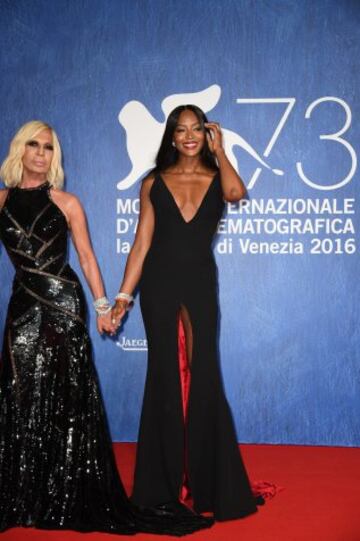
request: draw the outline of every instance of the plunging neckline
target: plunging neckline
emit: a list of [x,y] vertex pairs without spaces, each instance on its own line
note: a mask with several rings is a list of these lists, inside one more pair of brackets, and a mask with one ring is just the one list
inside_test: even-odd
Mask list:
[[168,186],[166,182],[159,172],[158,176],[162,183],[165,187],[171,198],[183,223],[187,225],[191,223],[195,220],[199,213],[217,176],[219,172],[216,172],[204,193],[202,197],[199,205],[197,208],[195,213],[190,220],[186,220],[179,207],[172,192]]

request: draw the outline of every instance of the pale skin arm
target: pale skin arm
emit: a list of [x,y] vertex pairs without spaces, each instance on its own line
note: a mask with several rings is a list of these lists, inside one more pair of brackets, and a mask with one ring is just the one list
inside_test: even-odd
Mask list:
[[[150,191],[154,178],[150,176],[143,181],[140,193],[140,210],[139,221],[136,234],[135,239],[128,257],[125,269],[123,280],[120,287],[120,291],[131,295],[139,282],[145,257],[150,247],[154,230],[154,213],[152,204],[150,200]],[[117,328],[120,324],[121,320],[126,311],[127,303],[122,300],[117,300],[112,311],[112,320]]]
[[7,197],[8,191],[7,189],[1,189],[0,192],[0,210],[1,210],[5,203]]
[[205,123],[205,127],[211,131],[213,137],[207,136],[209,147],[211,151],[216,157],[218,162],[220,173],[223,196],[226,201],[233,202],[238,201],[246,195],[246,188],[241,178],[231,164],[225,153],[222,142],[222,137],[220,125],[214,122]]
[[[87,225],[86,216],[81,204],[77,197],[71,194],[55,190],[51,190],[51,195],[54,202],[66,216],[71,233],[73,242],[77,252],[81,268],[88,284],[94,299],[105,296],[105,291],[98,264],[94,252],[92,248]],[[107,315],[97,317],[97,328],[100,334],[107,332],[113,333],[115,329],[111,321],[111,316],[109,312]]]

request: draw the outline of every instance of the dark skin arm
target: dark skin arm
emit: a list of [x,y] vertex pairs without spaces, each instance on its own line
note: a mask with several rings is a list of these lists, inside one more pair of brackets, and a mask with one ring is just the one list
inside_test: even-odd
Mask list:
[[207,122],[204,127],[211,131],[211,136],[207,134],[208,143],[210,150],[215,156],[218,162],[220,172],[221,182],[224,200],[230,202],[240,201],[246,194],[246,188],[241,178],[231,164],[225,153],[223,146],[221,129],[219,124],[215,122]]
[[[125,269],[124,277],[119,291],[132,295],[140,279],[144,260],[147,253],[150,247],[154,229],[154,213],[152,204],[150,200],[150,190],[155,177],[149,176],[143,181],[140,193],[140,210],[139,221],[136,234],[135,239],[128,257]],[[118,300],[114,306],[112,312],[112,320],[117,328],[126,311],[127,306],[127,302],[123,300]]]

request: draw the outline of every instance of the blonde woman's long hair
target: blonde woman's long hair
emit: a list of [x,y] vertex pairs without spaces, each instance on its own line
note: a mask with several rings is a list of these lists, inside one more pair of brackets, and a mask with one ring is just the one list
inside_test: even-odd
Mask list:
[[46,129],[51,131],[53,143],[53,155],[50,168],[47,174],[47,179],[50,185],[55,188],[62,189],[64,178],[64,174],[61,162],[62,160],[62,154],[60,144],[57,135],[51,126],[41,121],[36,120],[28,122],[21,127],[15,135],[10,144],[9,152],[0,169],[0,176],[3,180],[5,185],[10,188],[18,186],[21,182],[23,173],[23,167],[22,158],[24,154],[26,143],[37,136],[40,132]]

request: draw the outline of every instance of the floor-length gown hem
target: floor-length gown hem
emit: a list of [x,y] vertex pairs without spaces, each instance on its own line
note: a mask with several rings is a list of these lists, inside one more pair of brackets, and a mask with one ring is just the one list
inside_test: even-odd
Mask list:
[[0,532],[12,527],[31,527],[55,530],[65,529],[86,532],[95,531],[130,535],[137,532],[144,532],[180,536],[212,525],[202,517],[171,517],[164,519],[138,509],[128,500],[117,470],[87,330],[85,297],[78,278],[67,262],[68,226],[64,215],[51,199],[48,182],[31,189],[12,188],[0,213],[0,237],[16,270],[6,321],[0,380]]
[[[140,302],[148,343],[148,365],[138,441],[134,486],[132,499],[136,504],[147,506],[178,500],[183,481],[187,478],[195,511],[211,511],[217,521],[235,518],[257,511],[256,504],[238,447],[233,420],[224,392],[219,364],[217,338],[219,320],[217,271],[212,249],[213,238],[224,209],[224,204],[219,172],[212,179],[197,211],[189,222],[184,219],[169,188],[161,175],[155,175],[150,191],[150,199],[154,209],[155,227],[151,245],[144,262],[140,286]],[[184,306],[190,322],[192,337],[191,373],[186,418],[184,419],[179,365],[178,334],[179,310]]]

